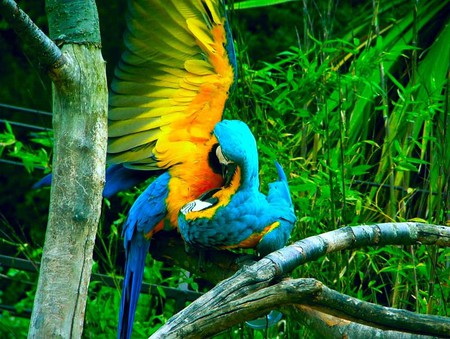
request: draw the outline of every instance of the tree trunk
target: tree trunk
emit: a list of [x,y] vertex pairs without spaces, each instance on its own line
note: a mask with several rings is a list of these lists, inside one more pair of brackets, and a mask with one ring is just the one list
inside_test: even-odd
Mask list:
[[29,330],[28,338],[80,338],[82,334],[87,294],[91,272],[93,251],[96,233],[101,211],[101,193],[104,185],[107,132],[107,87],[105,66],[100,49],[99,24],[94,1],[85,0],[76,2],[58,1],[47,1],[51,38],[57,41],[62,47],[64,63],[53,68],[50,72],[53,82],[53,111],[54,145],[53,174],[49,216],[39,278]]

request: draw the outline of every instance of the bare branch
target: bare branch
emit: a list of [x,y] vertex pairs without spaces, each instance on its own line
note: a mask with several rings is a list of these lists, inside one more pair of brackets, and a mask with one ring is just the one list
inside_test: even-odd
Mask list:
[[265,257],[274,262],[280,271],[278,275],[289,273],[298,266],[307,262],[311,262],[328,253],[367,246],[397,245],[434,244],[440,246],[450,246],[450,227],[427,224],[410,222],[403,222],[401,223],[383,223],[364,226],[345,227],[319,235],[306,238],[280,250],[272,253]]
[[[274,263],[264,258],[257,263],[250,266],[246,266],[230,278],[224,280],[207,293],[199,298],[183,310],[174,316],[151,337],[154,338],[188,338],[196,334],[202,336],[208,336],[210,331],[217,333],[228,327],[232,326],[237,323],[235,315],[231,313],[230,319],[224,315],[221,319],[225,319],[226,325],[222,320],[220,324],[216,322],[212,329],[201,328],[201,332],[194,332],[200,330],[197,326],[194,327],[189,324],[196,324],[197,320],[205,318],[205,312],[211,316],[210,310],[217,310],[219,313],[221,308],[228,308],[228,303],[244,298],[255,291],[268,287],[276,275],[277,271],[274,266]],[[259,314],[255,312],[251,318],[254,318],[263,313],[263,311]],[[240,322],[246,318],[240,318]],[[239,311],[246,312],[244,309]]]
[[63,66],[67,61],[63,54],[56,44],[44,33],[34,23],[26,13],[21,10],[14,0],[1,0],[0,4],[1,12],[6,20],[12,27],[20,38],[27,44],[32,47],[31,50],[35,53],[34,57],[37,59],[41,67],[47,72],[52,73]]
[[[243,321],[243,319],[249,320],[266,314],[271,310],[285,304],[304,302],[308,298],[320,291],[320,283],[313,279],[286,280],[276,285],[262,289],[254,293],[251,292],[253,286],[246,287],[241,285],[239,289],[227,290],[235,296],[229,298],[226,291],[215,297],[217,299],[210,299],[199,309],[195,313],[195,318],[189,314],[189,321],[173,324],[170,331],[164,332],[157,331],[151,338],[179,338],[202,337],[209,337]],[[174,318],[171,318],[166,325],[170,323]]]
[[168,337],[179,338],[186,338],[198,336],[207,337],[215,334],[233,325],[265,314],[274,309],[278,309],[282,306],[304,304],[315,307],[319,306],[322,314],[329,314],[340,319],[349,319],[353,322],[390,331],[395,330],[415,334],[419,333],[436,336],[447,336],[450,332],[450,319],[445,317],[422,315],[408,311],[385,307],[362,301],[340,293],[331,289],[314,279],[286,279],[274,285],[253,292],[254,286],[244,286],[240,285],[238,289],[234,288],[223,290],[213,298],[208,300],[201,308],[189,313],[189,318],[183,317],[184,321],[173,324],[168,332],[157,332],[152,338]]
[[410,311],[381,306],[354,298],[338,292],[323,285],[321,291],[306,303],[310,305],[317,305],[331,309],[333,314],[345,319],[349,316],[357,320],[375,327],[381,327],[398,330],[409,333],[419,333],[442,336],[450,334],[450,318],[419,314]]
[[[306,238],[296,242],[278,251],[271,253],[267,257],[276,264],[278,277],[289,273],[298,266],[316,259],[328,253],[365,246],[421,244],[444,246],[450,246],[450,227],[408,222],[406,223],[388,223],[363,226],[346,227],[319,235]],[[183,240],[177,232],[159,232],[152,240],[150,251],[153,258],[170,264],[176,265],[216,283],[233,275],[242,264],[249,264],[248,260],[257,259],[244,254],[238,254],[230,251],[208,250],[196,253],[186,253]]]
[[[292,280],[279,281],[285,275],[301,264],[314,260],[327,253],[371,245],[434,244],[441,246],[450,246],[450,227],[412,223],[387,223],[367,226],[348,227],[305,239],[270,254],[252,266],[246,266],[230,278],[223,281],[209,292],[198,299],[185,309],[170,319],[152,338],[185,338],[195,335],[212,335],[244,320],[248,320],[264,314],[269,310],[286,305],[307,303],[322,306],[332,305],[333,312],[338,312],[344,317],[352,316],[359,320],[372,319],[375,327],[387,324],[392,328],[408,332],[429,330],[430,335],[444,335],[450,333],[450,320],[446,318],[419,315],[409,312],[366,303],[329,289],[313,279],[298,279],[292,286]],[[419,327],[411,327],[411,322],[417,323]],[[308,296],[305,300],[305,292]]]
[[320,308],[313,307],[305,305],[295,305],[282,308],[282,312],[290,317],[299,321],[307,326],[319,336],[324,337],[330,337],[337,338],[341,337],[358,338],[376,338],[409,339],[417,339],[434,338],[434,336],[424,335],[401,332],[385,328],[381,328],[373,327],[367,324],[362,323],[358,323],[349,317],[344,318],[323,312]]

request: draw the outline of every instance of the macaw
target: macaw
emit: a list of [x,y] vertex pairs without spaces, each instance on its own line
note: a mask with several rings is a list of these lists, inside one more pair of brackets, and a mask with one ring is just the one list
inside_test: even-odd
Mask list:
[[[111,87],[109,121],[108,163],[113,165],[108,171],[104,195],[108,196],[141,180],[151,173],[159,175],[145,190],[132,205],[123,228],[123,232],[126,260],[119,319],[118,338],[130,338],[135,311],[141,287],[145,261],[153,234],[163,229],[170,229],[178,227],[178,214],[182,206],[207,191],[224,184],[221,163],[217,151],[220,147],[213,128],[221,121],[226,101],[236,77],[236,64],[233,43],[227,20],[224,4],[219,0],[134,0],[129,2],[127,14],[127,30],[125,36],[125,50],[117,67]],[[141,178],[135,177],[136,171],[144,173]],[[234,133],[224,138],[235,138]]]
[[[221,163],[227,167],[225,182],[224,186],[211,189],[183,206],[180,211],[178,218],[178,226],[181,234],[188,246],[199,247],[210,247],[220,249],[247,248],[256,248],[261,255],[266,255],[284,246],[289,238],[296,220],[293,206],[285,173],[279,164],[275,163],[278,174],[278,181],[269,184],[269,189],[267,197],[259,191],[258,166],[258,158],[256,144],[254,137],[247,125],[240,121],[224,121],[214,127],[214,133],[219,143],[217,153]],[[227,138],[231,134],[235,134],[235,138]]]
[[[213,132],[214,126],[221,121],[227,99],[237,77],[235,52],[224,4],[221,0],[129,0],[127,12],[127,30],[124,38],[125,48],[115,72],[110,91],[107,162],[106,180],[103,196],[108,197],[133,186],[152,176],[157,176],[132,205],[123,228],[123,232],[126,260],[119,319],[118,338],[130,338],[136,306],[142,282],[145,260],[153,233],[178,226],[178,213],[182,206],[207,191],[224,184],[221,163],[217,156],[218,142]],[[34,189],[51,184],[51,174],[35,184]]]

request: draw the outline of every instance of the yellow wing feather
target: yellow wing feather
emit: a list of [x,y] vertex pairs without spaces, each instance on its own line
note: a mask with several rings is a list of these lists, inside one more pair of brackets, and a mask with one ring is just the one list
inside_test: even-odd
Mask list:
[[225,47],[226,43],[225,18],[223,4],[218,0],[133,0],[129,6],[125,43],[126,49],[116,70],[110,97],[108,162],[113,163],[121,163],[129,167],[152,170],[156,169],[167,168],[186,159],[194,146],[188,143],[207,143],[210,138],[215,124],[222,119],[222,114],[234,76],[232,67]]

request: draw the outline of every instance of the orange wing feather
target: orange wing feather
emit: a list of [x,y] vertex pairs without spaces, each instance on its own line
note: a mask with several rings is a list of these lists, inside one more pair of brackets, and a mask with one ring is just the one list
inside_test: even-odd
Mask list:
[[192,147],[179,142],[188,142],[200,143],[208,141],[215,124],[221,120],[230,87],[234,78],[234,72],[225,47],[226,38],[224,9],[219,1],[185,1],[181,0],[163,1],[143,1],[133,1],[126,38],[126,50],[116,71],[111,92],[108,158],[109,163],[122,163],[128,167],[140,169],[155,169],[168,168],[186,158],[178,152],[184,153]]
[[[173,227],[177,225],[177,213],[183,205],[209,189],[222,185],[222,177],[212,171],[208,164],[208,153],[217,141],[212,134],[215,124],[221,120],[229,90],[234,80],[234,71],[226,48],[227,42],[225,8],[219,0],[166,0],[162,1],[136,0],[130,5],[127,32],[125,38],[126,49],[116,70],[110,98],[108,160],[112,164],[120,163],[129,168],[148,170],[169,169],[171,176],[167,201],[168,217],[165,223]],[[162,223],[157,229],[163,228]]]

